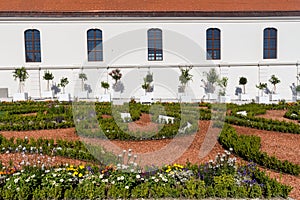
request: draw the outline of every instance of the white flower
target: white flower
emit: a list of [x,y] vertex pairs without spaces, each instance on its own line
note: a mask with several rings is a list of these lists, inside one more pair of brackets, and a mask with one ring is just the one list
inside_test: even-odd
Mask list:
[[21,189],[18,187],[15,189],[18,191]]
[[29,177],[34,178],[35,178],[36,175],[35,174]]
[[108,179],[103,179],[102,182],[107,183],[108,181]]
[[112,181],[111,184],[115,184],[115,181]]
[[136,176],[137,179],[140,179],[141,176],[138,174]]
[[126,153],[126,150],[123,150],[123,153]]
[[25,180],[25,182],[29,182],[30,180],[30,178],[29,178]]
[[101,179],[105,176],[102,174],[100,174],[99,177]]
[[18,183],[19,179],[20,178],[16,178],[15,180],[14,178],[14,183]]
[[122,176],[121,175],[120,180],[124,180],[124,176]]
[[129,189],[129,186],[125,186],[125,189]]
[[132,169],[129,171],[133,173],[134,171],[134,169]]
[[64,180],[62,179],[60,179],[60,182],[64,182]]
[[229,151],[233,151],[233,148],[229,148]]
[[159,179],[156,179],[153,181],[158,182],[159,182]]
[[54,173],[53,172],[52,176],[55,177],[58,175]]
[[45,173],[49,173],[51,171],[49,170],[45,170]]
[[131,153],[132,149],[128,149],[128,152]]

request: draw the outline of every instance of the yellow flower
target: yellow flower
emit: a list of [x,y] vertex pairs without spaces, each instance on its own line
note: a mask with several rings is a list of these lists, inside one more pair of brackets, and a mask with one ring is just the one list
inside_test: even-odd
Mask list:
[[83,176],[80,172],[78,176],[78,177],[82,177]]
[[82,165],[79,166],[80,169],[84,169],[84,166]]
[[73,176],[76,176],[78,173],[76,170],[73,174]]

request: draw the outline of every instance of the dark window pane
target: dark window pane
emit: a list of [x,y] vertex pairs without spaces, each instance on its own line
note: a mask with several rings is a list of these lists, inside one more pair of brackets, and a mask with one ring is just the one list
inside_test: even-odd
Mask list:
[[89,30],[87,34],[88,35],[88,39],[93,39],[94,37],[94,31],[93,30]]
[[206,46],[207,55],[207,59],[220,59],[220,31],[219,29],[211,28],[206,31],[207,35],[206,42],[207,48]]
[[151,29],[147,31],[148,41],[148,60],[162,60],[162,31],[158,29]]
[[36,39],[40,39],[40,35],[39,31],[35,30],[34,33],[34,38]]
[[97,39],[101,39],[102,37],[102,32],[100,30],[96,30],[96,37]]

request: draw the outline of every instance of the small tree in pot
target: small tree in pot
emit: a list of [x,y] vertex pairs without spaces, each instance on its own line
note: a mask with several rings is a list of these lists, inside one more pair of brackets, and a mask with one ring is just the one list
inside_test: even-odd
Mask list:
[[145,95],[147,92],[152,92],[153,90],[153,86],[151,84],[153,81],[153,73],[152,75],[149,71],[148,73],[144,79],[144,83],[142,85],[142,89],[146,90],[145,91]]
[[261,90],[261,96],[263,96],[264,89],[268,88],[267,87],[267,83],[258,83],[260,84],[255,86],[260,90]]
[[81,90],[84,91],[84,83],[87,79],[87,75],[84,73],[80,73],[79,75],[79,79],[81,79]]
[[243,94],[245,94],[246,93],[245,86],[247,83],[247,78],[245,77],[240,77],[239,81],[239,85],[243,85]]
[[15,69],[14,73],[13,71],[13,76],[15,80],[18,79],[19,81],[19,87],[18,92],[22,93],[23,91],[23,86],[26,80],[26,78],[27,80],[29,76],[27,71],[26,71],[25,67],[21,67],[23,68],[19,68]]
[[44,74],[43,79],[47,81],[47,91],[50,91],[50,80],[53,80],[54,78],[53,74],[47,70],[47,71],[44,72]]
[[104,88],[105,92],[106,95],[107,90],[110,86],[108,82],[106,82],[102,81],[101,83],[101,87]]
[[219,92],[220,97],[221,96],[225,96],[226,94],[226,90],[228,82],[228,78],[226,77],[221,78],[223,79],[218,80],[218,84],[221,88]]
[[58,87],[62,87],[63,89],[63,94],[65,94],[65,88],[68,84],[69,82],[67,78],[66,77],[62,77],[59,84],[58,83]]
[[274,75],[273,74],[269,80],[269,81],[273,86],[273,92],[271,93],[276,94],[276,84],[280,83],[281,81]]
[[187,84],[188,84],[188,82],[192,80],[193,74],[192,76],[189,72],[192,68],[192,66],[190,66],[185,68],[181,67],[180,66],[181,75],[179,76],[179,80],[181,84],[182,88],[182,91],[185,92]]

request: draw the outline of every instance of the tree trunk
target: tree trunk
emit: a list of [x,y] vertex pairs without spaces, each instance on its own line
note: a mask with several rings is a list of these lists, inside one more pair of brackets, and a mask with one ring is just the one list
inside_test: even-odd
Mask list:
[[245,85],[243,85],[243,89],[244,95],[246,93],[245,89]]
[[49,80],[47,80],[47,91],[50,91],[49,84]]

